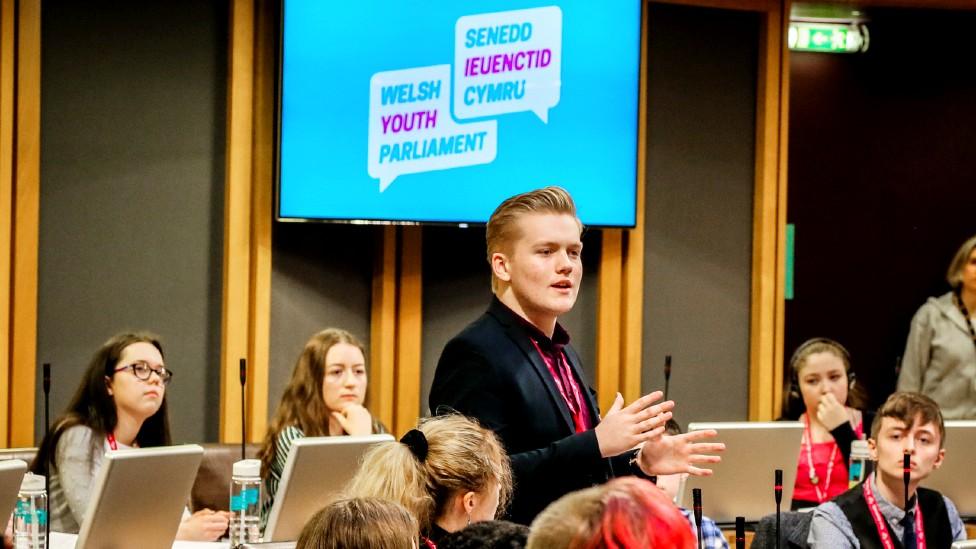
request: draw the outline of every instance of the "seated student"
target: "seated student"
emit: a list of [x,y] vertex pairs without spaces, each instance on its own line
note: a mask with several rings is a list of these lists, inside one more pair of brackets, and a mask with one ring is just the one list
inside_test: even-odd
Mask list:
[[532,523],[526,549],[672,549],[693,549],[696,543],[684,518],[676,506],[651,482],[634,477],[621,477],[603,484],[568,494],[549,505]]
[[[728,549],[728,542],[721,530],[711,518],[702,515],[702,527],[703,547],[707,549]],[[657,475],[656,484],[673,502],[677,502],[678,494],[682,481],[689,475],[686,473],[665,475]],[[697,539],[697,527],[691,510],[683,507],[678,508],[689,524],[693,534]],[[674,436],[682,433],[680,426],[673,418],[665,423],[665,430],[668,435]]]
[[[105,451],[138,447],[164,446],[170,444],[166,399],[166,387],[173,374],[164,366],[162,347],[156,336],[146,333],[121,333],[108,340],[94,355],[67,409],[45,436],[30,469],[41,475],[49,468],[49,506],[51,531],[77,533],[90,503],[92,482],[101,465]],[[228,527],[228,513],[203,510],[183,518],[176,539],[203,541],[217,540]]]
[[316,513],[304,526],[297,542],[296,549],[415,549],[418,535],[418,525],[416,519],[399,504],[376,498],[354,498],[332,502]]
[[299,357],[268,430],[259,453],[264,481],[264,498],[261,511],[262,526],[267,521],[293,442],[301,437],[351,435],[364,435],[387,432],[384,426],[372,416],[363,405],[367,387],[364,346],[354,335],[342,329],[329,328],[317,333],[309,339]]
[[799,419],[804,425],[797,465],[797,472],[791,510],[813,507],[830,500],[848,489],[848,465],[852,442],[856,439],[863,439],[865,418],[869,423],[873,416],[856,409],[864,404],[860,387],[856,385],[849,353],[839,342],[825,338],[813,338],[800,345],[790,359],[791,382],[789,408],[803,406]]
[[[945,457],[944,445],[945,431],[943,419],[938,405],[929,398],[917,393],[895,393],[880,407],[872,424],[869,445],[877,469],[867,480],[815,509],[807,542],[814,548],[904,547],[908,549],[926,546],[948,548],[953,541],[964,539],[965,529],[953,502],[938,492],[919,487],[919,483],[942,464]],[[908,488],[908,513],[905,504],[906,499],[903,475],[903,460],[905,453],[911,456],[911,470]]]
[[508,457],[494,433],[462,415],[452,414],[421,420],[418,428],[410,431],[401,438],[400,443],[376,445],[367,452],[358,471],[345,490],[348,497],[378,497],[400,503],[418,519],[421,534],[420,547],[434,549],[444,536],[474,522],[493,519],[506,504],[511,492],[511,472]]
[[526,544],[530,527],[505,520],[492,520],[473,523],[458,531],[447,535],[437,545],[438,549],[523,549]]

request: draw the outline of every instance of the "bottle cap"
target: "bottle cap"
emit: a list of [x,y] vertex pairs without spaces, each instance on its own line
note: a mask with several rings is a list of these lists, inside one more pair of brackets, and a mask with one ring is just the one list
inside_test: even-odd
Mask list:
[[22,492],[40,492],[45,490],[45,477],[41,475],[37,475],[27,471],[22,480],[21,489]]
[[867,440],[853,440],[851,444],[851,459],[870,459],[870,455],[869,446]]
[[233,466],[233,477],[260,477],[261,461],[256,459],[246,459],[235,462]]

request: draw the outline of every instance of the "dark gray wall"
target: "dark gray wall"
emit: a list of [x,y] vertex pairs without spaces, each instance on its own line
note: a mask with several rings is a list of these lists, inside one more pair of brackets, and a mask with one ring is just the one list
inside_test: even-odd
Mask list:
[[[848,348],[859,385],[870,395],[866,409],[878,408],[896,388],[896,368],[904,351],[912,317],[929,296],[941,295],[949,290],[944,277],[953,254],[976,230],[973,206],[976,202],[976,165],[973,161],[973,145],[976,141],[976,72],[958,67],[971,67],[976,51],[969,29],[976,27],[976,10],[873,9],[869,12],[871,39],[869,51],[854,56],[793,52],[790,58],[790,100],[788,222],[795,225],[795,294],[785,307],[786,326],[784,350],[785,378],[789,379],[789,358],[804,339],[829,336]],[[870,290],[861,282],[867,273],[876,273],[883,264],[883,276],[870,276]],[[870,315],[844,314],[854,305]],[[794,405],[791,416],[799,415],[801,406]]]
[[273,415],[295,363],[307,340],[315,333],[327,327],[339,327],[350,331],[369,345],[371,290],[374,250],[378,245],[379,227],[312,223],[276,223],[273,229],[268,410],[269,418]]
[[[490,270],[486,260],[484,226],[467,228],[443,227],[425,227],[423,239],[423,336],[422,349],[421,414],[428,415],[428,397],[436,365],[445,343],[485,311],[491,299]],[[580,354],[589,385],[595,384],[596,343],[595,339],[598,277],[597,269],[600,251],[600,231],[588,231],[583,238],[584,275],[577,302],[573,310],[559,319],[571,335],[573,345]]]
[[[52,416],[64,409],[94,351],[112,334],[125,329],[149,329],[162,336],[168,366],[176,373],[167,395],[174,441],[215,441],[218,427],[219,357],[223,206],[227,7],[224,1],[83,2],[49,1],[42,5],[41,193],[39,271],[38,362],[53,363]],[[38,374],[36,434],[43,433],[41,382]]]
[[745,420],[748,412],[749,323],[755,118],[759,18],[756,14],[650,3],[649,11],[649,76],[644,347],[643,387],[645,392],[664,387],[663,363],[666,353],[674,356],[670,395],[677,403],[675,418],[684,426],[691,421]]

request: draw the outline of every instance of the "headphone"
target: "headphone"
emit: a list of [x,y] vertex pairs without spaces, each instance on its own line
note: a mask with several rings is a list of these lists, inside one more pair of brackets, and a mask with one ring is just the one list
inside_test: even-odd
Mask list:
[[816,345],[825,345],[840,353],[841,358],[845,365],[845,369],[848,381],[848,390],[852,390],[857,379],[853,370],[849,351],[840,343],[829,338],[817,337],[808,340],[801,344],[794,352],[789,362],[791,374],[789,393],[790,398],[801,399],[798,376],[799,363],[808,349]]

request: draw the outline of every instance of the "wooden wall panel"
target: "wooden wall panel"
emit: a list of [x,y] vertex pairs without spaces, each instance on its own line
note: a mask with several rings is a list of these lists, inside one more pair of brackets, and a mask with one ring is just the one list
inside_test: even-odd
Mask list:
[[10,311],[12,295],[11,276],[13,244],[12,239],[13,200],[14,108],[14,57],[15,53],[14,0],[0,0],[0,446],[8,445],[11,377],[10,359],[11,341],[10,337],[11,319]]
[[13,176],[13,211],[10,344],[10,384],[9,445],[14,446],[30,446],[34,444],[34,403],[36,368],[37,301],[40,161],[40,47],[41,17],[39,0],[21,0],[15,23],[17,29],[16,72],[15,149],[13,153],[16,159]]
[[605,229],[603,233],[599,272],[599,289],[597,319],[597,354],[596,385],[599,407],[604,412],[610,408],[620,387],[621,331],[626,329],[621,322],[622,272],[623,256],[622,229]]
[[253,0],[234,0],[230,6],[230,44],[229,51],[226,172],[224,202],[223,294],[221,322],[221,397],[220,442],[240,442],[241,424],[241,400],[239,376],[239,358],[246,358],[248,353],[250,268],[250,216],[252,165],[251,149],[253,125],[254,9]]
[[415,425],[421,409],[420,399],[422,329],[422,229],[418,226],[401,227],[400,266],[398,280],[396,358],[396,416],[393,429],[396,436],[401,436]]
[[783,273],[785,219],[785,148],[786,100],[784,75],[788,53],[784,40],[789,10],[788,1],[781,6],[764,14],[760,37],[756,119],[756,155],[753,227],[752,299],[750,325],[750,380],[749,419],[754,420],[773,420],[779,416],[782,392]]
[[396,291],[397,287],[396,266],[397,259],[396,248],[396,226],[383,226],[380,231],[376,246],[376,260],[374,266],[372,300],[369,370],[368,403],[371,412],[390,429],[395,429],[394,417],[396,345]]
[[230,7],[230,36],[228,81],[227,160],[225,195],[223,298],[221,333],[221,406],[220,437],[223,442],[239,442],[240,422],[239,358],[248,358],[247,419],[247,439],[255,442],[263,439],[267,421],[268,398],[273,200],[275,130],[274,125],[277,50],[276,46],[278,2],[261,0],[234,0]]

